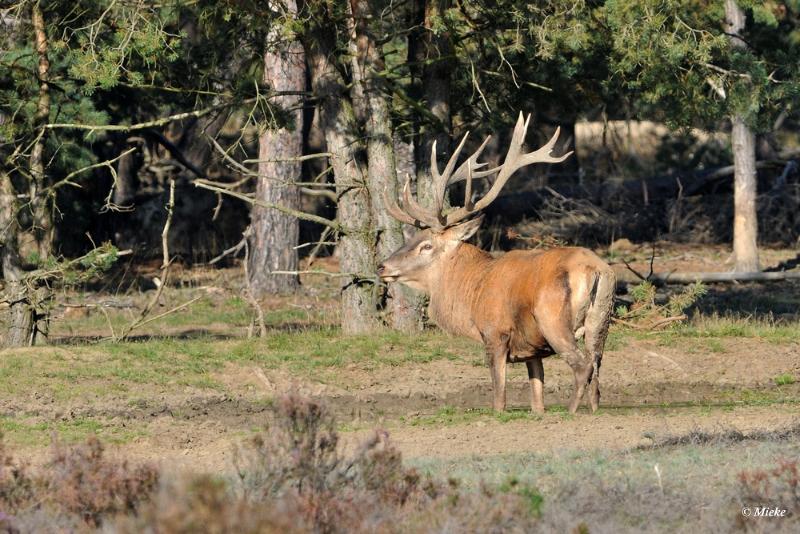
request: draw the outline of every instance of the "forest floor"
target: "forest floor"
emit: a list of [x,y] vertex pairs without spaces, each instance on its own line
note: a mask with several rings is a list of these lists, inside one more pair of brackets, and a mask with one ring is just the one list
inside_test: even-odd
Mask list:
[[[239,270],[195,269],[172,274],[183,283],[165,290],[159,312],[200,296],[198,302],[134,332],[127,342],[111,340],[153,293],[129,289],[148,277],[147,271],[126,274],[101,291],[71,292],[59,296],[68,306],[58,308],[48,345],[0,352],[0,427],[5,442],[32,464],[43,463],[52,438],[75,443],[94,433],[109,444],[109,453],[130,460],[158,463],[167,471],[231,472],[237,444],[267,427],[272,399],[291,390],[324,400],[337,417],[345,449],[352,450],[376,428],[386,429],[407,462],[430,474],[456,478],[468,485],[507,483],[511,478],[535,485],[545,495],[580,494],[587,480],[595,485],[569,506],[590,506],[575,512],[590,516],[599,510],[588,505],[599,492],[615,491],[620,498],[632,491],[644,501],[674,495],[678,507],[695,503],[704,517],[732,491],[742,470],[773,468],[782,458],[800,458],[800,283],[713,285],[686,322],[656,333],[613,326],[601,369],[601,409],[592,416],[584,406],[575,416],[563,409],[572,390],[572,374],[564,361],[555,356],[545,360],[545,415],[529,414],[527,374],[522,363],[510,366],[507,413],[497,414],[489,410],[491,383],[480,345],[430,329],[416,336],[387,332],[378,335],[345,337],[337,329],[336,280],[318,276],[307,277],[301,295],[264,301],[268,331],[265,338],[247,338],[253,313],[242,294]],[[658,257],[657,270],[725,270],[721,248],[673,247]],[[607,517],[607,510],[593,525],[642,527],[643,515]],[[626,251],[636,269],[647,272],[649,250]],[[765,251],[762,261],[767,265],[793,258],[794,251]],[[664,511],[663,524],[679,524],[683,515]],[[94,306],[111,302],[132,308]]]

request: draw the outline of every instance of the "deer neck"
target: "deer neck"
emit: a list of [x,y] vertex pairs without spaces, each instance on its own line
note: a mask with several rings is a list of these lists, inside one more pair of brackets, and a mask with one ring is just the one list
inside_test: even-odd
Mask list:
[[467,243],[460,243],[453,251],[443,259],[438,275],[431,286],[430,294],[429,315],[440,327],[449,333],[471,337],[480,340],[480,335],[474,325],[472,314],[473,305],[481,288],[484,277],[494,260],[487,252]]

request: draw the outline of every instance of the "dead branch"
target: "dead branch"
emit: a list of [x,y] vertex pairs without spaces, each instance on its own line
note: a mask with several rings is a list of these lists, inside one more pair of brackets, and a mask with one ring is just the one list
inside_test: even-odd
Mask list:
[[170,180],[170,187],[169,200],[166,207],[167,215],[164,227],[162,231],[162,264],[160,273],[160,277],[154,278],[157,288],[155,293],[148,303],[141,311],[138,316],[127,328],[123,328],[118,337],[114,337],[114,333],[112,328],[112,339],[117,340],[126,340],[133,330],[180,310],[201,299],[203,297],[197,297],[181,304],[153,317],[148,318],[148,316],[159,301],[162,294],[167,284],[171,263],[169,255],[168,238],[173,216],[175,201],[175,184],[174,180]]
[[[136,326],[137,328],[145,325],[162,318],[175,312],[187,307],[203,298],[203,296],[199,296],[172,308],[158,315],[149,318],[140,322]],[[127,331],[123,338],[121,335],[120,339],[124,339],[126,337],[130,334],[130,330]]]
[[[639,279],[644,282],[644,281],[648,281],[648,277],[646,277],[633,268],[626,259],[621,260],[628,270],[632,273]],[[652,267],[651,269],[651,276],[652,274]]]
[[[247,182],[252,178],[261,177],[259,173],[244,166],[242,163],[269,162],[304,161],[324,157],[332,157],[333,155],[327,152],[311,154],[292,158],[284,158],[276,160],[267,160],[247,159],[240,163],[229,155],[227,151],[211,136],[207,136],[213,147],[234,169],[237,172],[246,177],[238,181],[230,184],[217,183],[218,186],[228,189],[234,189]],[[314,181],[308,182],[286,182],[280,181],[283,185],[301,186],[301,192],[312,195],[315,194],[324,194],[329,197],[329,193],[320,193],[306,189],[312,187],[317,187],[326,188],[335,187],[335,184]],[[329,169],[327,169],[316,177],[318,178],[326,174]],[[330,196],[335,201],[337,200],[336,196],[331,191]],[[269,180],[274,180],[273,178],[267,177],[262,177]]]
[[611,318],[612,322],[626,326],[634,329],[643,331],[646,330],[655,330],[663,327],[670,323],[682,321],[686,320],[688,317],[684,314],[681,315],[664,318],[654,321],[655,322],[641,324],[614,317]]
[[[324,245],[325,241],[329,235],[332,231],[330,227],[326,227],[323,231],[318,242],[311,252],[308,257],[307,264],[310,267],[315,261],[317,256]],[[336,239],[336,236],[333,237]]]
[[199,179],[194,181],[194,185],[201,188],[225,194],[252,204],[276,210],[298,218],[298,219],[305,220],[330,227],[337,231],[341,230],[339,223],[335,221],[319,216],[301,211],[288,208],[277,204],[265,202],[254,198],[245,194],[236,192],[225,188],[225,184],[221,184],[207,180],[201,180]]
[[76,123],[50,123],[43,126],[44,129],[73,129],[95,131],[128,131],[139,130],[163,126],[172,122],[190,118],[199,118],[216,111],[230,107],[234,105],[250,103],[256,100],[256,98],[252,98],[239,102],[229,102],[213,105],[202,109],[189,112],[180,113],[166,117],[145,122],[128,125],[121,124],[103,125],[92,125]]
[[[229,255],[236,255],[245,247],[247,238],[243,237],[237,244],[225,250],[219,255],[209,261],[208,265],[213,265],[217,263]],[[245,234],[248,232],[249,228],[243,233]]]
[[301,193],[311,196],[323,196],[329,199],[334,203],[338,203],[338,198],[337,194],[333,191],[322,189],[314,189],[306,187],[300,187],[299,189]]
[[682,314],[677,316],[669,317],[656,321],[650,325],[650,329],[657,329],[662,327],[673,322],[682,321],[688,318],[686,314]]
[[352,273],[332,272],[317,270],[298,270],[294,271],[270,271],[270,274],[295,275],[320,275],[335,278],[343,277],[348,278],[357,278],[363,280],[377,280],[377,276],[373,274],[366,275],[362,273]]
[[63,186],[68,185],[75,187],[81,187],[78,184],[71,182],[71,179],[87,171],[102,167],[111,167],[112,164],[138,149],[138,147],[133,147],[119,154],[117,157],[87,166],[72,172],[62,179],[47,188],[48,190],[53,191]]

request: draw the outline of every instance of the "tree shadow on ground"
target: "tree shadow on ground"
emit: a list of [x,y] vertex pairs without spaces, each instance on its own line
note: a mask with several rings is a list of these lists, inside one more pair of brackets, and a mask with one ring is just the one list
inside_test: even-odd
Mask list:
[[[151,334],[145,333],[129,336],[126,341],[131,343],[164,340],[196,340],[201,339],[213,341],[220,341],[236,339],[243,339],[247,337],[246,333],[230,332],[222,332],[215,330],[200,328],[189,328],[182,330],[177,330],[167,333],[155,333]],[[95,343],[111,339],[107,336],[101,335],[63,335],[49,338],[49,344],[68,346]],[[267,325],[267,333],[291,333],[320,327],[320,325],[313,325],[301,322],[292,322],[273,325]],[[239,326],[236,330],[243,330]]]
[[771,283],[713,284],[709,285],[709,293],[698,301],[695,309],[699,312],[705,314],[716,314],[724,316],[732,316],[751,317],[757,319],[770,319],[787,320],[796,319],[800,313],[800,281],[793,280]]

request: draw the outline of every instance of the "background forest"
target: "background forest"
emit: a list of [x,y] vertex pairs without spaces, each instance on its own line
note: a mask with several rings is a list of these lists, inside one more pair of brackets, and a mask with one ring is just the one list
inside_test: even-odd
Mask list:
[[159,257],[171,186],[175,184],[167,263],[222,263],[246,252],[250,293],[256,298],[297,289],[300,258],[336,255],[342,275],[342,327],[349,332],[369,331],[383,323],[405,330],[420,325],[419,299],[400,287],[378,287],[374,274],[376,263],[403,242],[402,227],[387,214],[382,201],[410,176],[423,203],[430,201],[429,153],[435,140],[440,161],[450,154],[455,139],[471,130],[471,144],[494,132],[485,158],[496,163],[518,112],[533,113],[536,132],[527,141],[540,144],[561,126],[560,152],[578,148],[565,165],[538,169],[516,179],[489,213],[495,228],[525,220],[543,222],[542,232],[576,243],[603,247],[618,239],[733,242],[735,271],[759,272],[757,243],[792,245],[798,240],[796,138],[800,31],[798,2],[667,0],[454,2],[447,0],[316,2],[158,2],[156,1],[3,2],[0,14],[0,158],[3,295],[11,317],[5,345],[30,343],[46,326],[54,285],[87,280],[112,265],[122,250],[139,261]]

